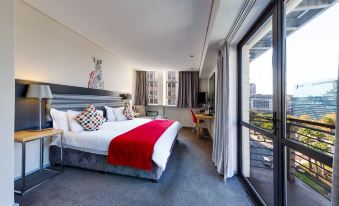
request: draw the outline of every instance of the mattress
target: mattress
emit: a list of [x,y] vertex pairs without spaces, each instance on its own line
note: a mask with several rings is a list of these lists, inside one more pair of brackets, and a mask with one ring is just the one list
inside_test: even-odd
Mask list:
[[[74,133],[70,131],[66,131],[64,134],[64,147],[90,153],[103,155],[107,155],[109,145],[112,139],[132,129],[153,120],[142,118],[135,118],[132,120],[105,122],[98,131],[85,131],[77,133]],[[176,121],[166,130],[155,144],[153,153],[152,158],[153,162],[159,167],[161,171],[164,171],[166,167],[167,161],[170,155],[172,146],[176,136],[182,125]],[[54,138],[51,144],[53,146],[60,146],[60,138]]]

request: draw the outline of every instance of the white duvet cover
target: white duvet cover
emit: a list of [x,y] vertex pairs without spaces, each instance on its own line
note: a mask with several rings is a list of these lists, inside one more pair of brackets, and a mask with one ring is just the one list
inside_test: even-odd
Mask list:
[[[74,133],[70,131],[66,131],[64,134],[64,147],[97,154],[107,155],[109,145],[112,139],[136,127],[151,121],[150,119],[139,118],[135,118],[132,120],[105,122],[98,131],[85,131]],[[182,125],[176,121],[166,130],[156,143],[153,152],[152,159],[162,171],[164,171],[170,154],[171,147],[178,131],[181,129]],[[51,145],[55,145],[60,146],[60,138],[54,138]]]

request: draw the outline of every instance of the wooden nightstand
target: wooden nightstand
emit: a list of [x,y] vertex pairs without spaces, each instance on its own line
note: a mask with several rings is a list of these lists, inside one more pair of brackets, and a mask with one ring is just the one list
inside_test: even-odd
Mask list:
[[[47,130],[39,131],[23,131],[15,132],[14,139],[15,142],[21,143],[22,147],[22,159],[21,166],[22,168],[21,173],[20,186],[20,190],[16,189],[15,188],[15,193],[19,194],[23,194],[26,192],[43,183],[52,177],[63,172],[63,130],[51,129]],[[40,140],[40,167],[39,171],[35,172],[36,173],[44,171],[53,173],[55,175],[48,175],[47,179],[45,178],[41,180],[37,183],[29,186],[30,187],[26,187],[26,170],[25,172],[26,166],[26,143],[36,140]],[[45,168],[43,167],[44,151],[44,138],[50,137],[60,135],[61,139],[61,151],[60,156],[61,160],[60,169],[58,170]],[[41,175],[39,176],[43,176],[45,175]]]

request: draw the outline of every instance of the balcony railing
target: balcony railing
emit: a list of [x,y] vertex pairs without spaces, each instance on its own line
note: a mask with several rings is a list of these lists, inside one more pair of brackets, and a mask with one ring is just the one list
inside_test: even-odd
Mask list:
[[[332,183],[332,167],[323,163],[325,162],[318,161],[298,151],[287,149],[287,180],[292,184],[296,178],[301,181],[326,198],[330,200]],[[323,154],[333,156],[335,133],[335,125],[331,124],[327,124],[319,122],[294,118],[288,118],[286,127],[287,131],[287,138],[304,145],[314,152]],[[256,167],[270,169],[274,168],[273,155],[273,140],[252,130],[250,133],[251,153],[251,167]],[[262,118],[259,116],[252,116],[250,123],[251,124],[270,132],[273,131],[273,126],[272,119],[266,117]]]
[[[295,176],[296,177],[301,180],[313,189],[328,199],[330,199],[332,183],[332,168],[328,165],[325,164],[297,151],[293,151],[291,148],[287,150],[288,161],[287,163],[289,167],[287,171],[288,173],[288,180],[293,181]],[[287,125],[287,137],[302,144],[319,153],[333,156],[335,133],[335,125],[309,120],[305,120],[294,118],[288,118]]]

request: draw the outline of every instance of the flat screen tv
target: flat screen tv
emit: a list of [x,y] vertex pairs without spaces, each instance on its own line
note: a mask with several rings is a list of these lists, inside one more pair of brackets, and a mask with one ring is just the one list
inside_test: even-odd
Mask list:
[[201,104],[199,105],[203,104],[207,104],[207,92],[199,92],[198,95],[198,104]]

